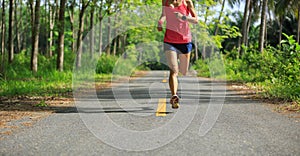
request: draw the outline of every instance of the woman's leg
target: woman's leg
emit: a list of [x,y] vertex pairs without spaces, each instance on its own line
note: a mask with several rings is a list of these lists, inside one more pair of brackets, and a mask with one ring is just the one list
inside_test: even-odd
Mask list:
[[168,65],[170,70],[169,81],[169,85],[172,96],[177,94],[178,86],[178,82],[177,78],[178,74],[178,66],[177,53],[174,51],[169,50],[165,52]]
[[190,59],[190,53],[186,54],[179,54],[180,65],[179,66],[179,72],[184,75],[186,75],[188,71],[189,67]]

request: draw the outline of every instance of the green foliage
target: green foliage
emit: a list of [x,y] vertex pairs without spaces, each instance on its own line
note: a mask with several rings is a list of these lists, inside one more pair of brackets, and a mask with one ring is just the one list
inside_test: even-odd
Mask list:
[[0,96],[7,95],[51,95],[71,91],[72,73],[72,67],[74,60],[74,53],[65,53],[65,63],[64,61],[65,68],[65,72],[58,72],[56,69],[56,57],[48,58],[42,55],[38,55],[38,73],[33,73],[30,69],[30,56],[26,55],[26,51],[15,55],[15,59],[14,59],[13,63],[5,65],[6,69],[5,68],[4,78],[0,80]]
[[116,64],[113,71],[114,76],[129,76],[134,72],[136,67],[137,67],[137,63],[136,60],[130,59],[126,58],[128,59],[120,58]]
[[[271,97],[279,98],[287,100],[293,100],[300,101],[300,67],[300,47],[294,39],[293,36],[288,36],[284,34],[288,40],[283,40],[281,46],[275,47],[270,46],[266,48],[263,54],[259,53],[258,51],[253,48],[249,48],[245,49],[244,55],[240,58],[236,57],[237,55],[237,50],[234,50],[223,55],[227,79],[228,80],[247,82],[251,82],[253,84],[262,87],[266,96]],[[210,70],[214,70],[210,64],[214,61],[210,61],[208,60],[198,60],[194,66],[194,68],[199,71],[197,72],[203,76],[211,77],[212,72],[211,74]]]
[[199,59],[199,60],[196,61],[192,68],[195,70],[197,70],[199,75],[198,76],[208,77],[215,78],[219,78],[224,79],[226,75],[224,67],[223,61],[220,57],[219,53],[213,53],[211,57],[204,60]]
[[284,34],[286,36],[287,40],[282,41],[281,47],[278,48],[278,50],[274,50],[273,53],[274,56],[271,56],[275,59],[271,62],[274,67],[272,73],[273,73],[269,80],[265,83],[270,84],[271,87],[267,87],[268,94],[271,96],[284,98],[285,99],[299,100],[300,98],[300,81],[299,83],[300,77],[300,67],[299,69],[300,63],[300,47],[298,43],[293,39],[293,36],[288,36]]
[[112,73],[112,72],[117,60],[117,57],[108,55],[102,55],[99,59],[97,63],[96,72],[98,74],[107,74]]
[[215,41],[216,46],[219,48],[223,48],[222,45],[222,43],[226,40],[224,39],[232,38],[230,39],[236,38],[241,36],[241,33],[239,32],[239,28],[235,26],[231,26],[226,24],[219,24],[218,26],[221,30],[221,35],[217,35],[213,37]]
[[209,77],[210,77],[210,74],[208,62],[209,61],[200,59],[196,61],[195,62],[195,63],[192,68],[198,71],[198,75],[196,76]]

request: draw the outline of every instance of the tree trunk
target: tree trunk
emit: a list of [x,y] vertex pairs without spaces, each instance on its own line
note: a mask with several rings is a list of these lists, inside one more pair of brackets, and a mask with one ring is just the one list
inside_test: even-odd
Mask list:
[[53,32],[55,24],[56,14],[56,7],[59,7],[54,5],[58,4],[56,3],[52,5],[51,4],[50,0],[48,0],[49,6],[49,24],[50,28],[49,37],[49,47],[48,56],[51,57],[53,56],[52,45],[53,47]]
[[64,16],[65,10],[65,6],[66,0],[60,0],[60,4],[59,17],[59,30],[58,43],[59,43],[57,55],[57,70],[59,71],[63,71],[64,54],[64,25],[65,21],[64,23],[65,14]]
[[281,45],[282,35],[283,25],[284,19],[284,15],[283,15],[281,16],[280,17],[280,22],[279,35],[278,33],[279,37],[279,41],[278,44]]
[[119,54],[123,54],[122,51],[122,36],[124,35],[120,34],[118,36],[118,43],[117,47],[118,45],[117,51]]
[[112,17],[108,16],[108,20],[107,27],[108,28],[107,33],[107,44],[106,51],[107,55],[110,55],[111,49],[111,18]]
[[39,34],[40,18],[39,19],[40,13],[40,0],[36,0],[35,8],[34,13],[34,23],[32,31],[32,44],[31,61],[31,69],[33,72],[37,72],[38,66],[38,50],[39,38]]
[[57,23],[59,16],[59,0],[55,0],[55,20]]
[[84,24],[84,19],[83,19],[84,17],[82,9],[80,12],[79,23],[79,28],[77,38],[77,52],[76,67],[79,68],[81,67],[81,63],[82,47],[83,32]]
[[102,48],[103,44],[102,46],[103,42],[102,44],[103,37],[102,35],[103,29],[102,31],[103,26],[103,22],[102,19],[103,19],[101,15],[100,15],[99,19],[100,17],[99,24],[99,55],[103,54],[102,53]]
[[114,38],[113,43],[113,56],[116,56],[117,50],[117,48],[118,36]]
[[[16,47],[15,51],[18,52],[21,50],[20,43],[20,35],[19,28],[21,28],[20,25],[21,20],[22,22],[22,17],[21,15],[19,20],[18,18],[18,14],[17,11],[18,13],[17,2],[18,4],[17,0],[16,1],[15,3],[14,16],[15,14],[14,19],[15,23],[16,21],[15,28],[16,40],[16,44],[15,49]],[[21,4],[22,4],[22,1],[18,2]]]
[[[202,59],[205,59],[206,57],[206,45],[205,44],[207,43],[203,43],[202,52]],[[206,11],[205,15],[204,24],[208,23],[207,22],[208,14],[208,10],[209,12],[210,7],[206,7]],[[205,42],[204,40],[203,42]]]
[[18,42],[20,45],[20,51],[22,51],[26,49],[26,46],[25,41],[26,41],[24,36],[25,32],[24,29],[24,25],[27,25],[23,22],[26,21],[26,17],[24,21],[24,19],[23,8],[24,10],[23,6],[24,8],[22,0],[19,1],[20,5],[20,9],[19,14],[20,18],[19,21],[20,19],[19,23],[20,21],[19,29],[20,27],[19,36],[20,34],[19,38],[19,42]]
[[102,50],[103,42],[102,44],[103,38],[103,34],[102,36],[103,29],[102,31],[103,25],[103,19],[104,15],[102,15],[103,5],[104,1],[103,3],[103,0],[100,1],[99,14],[99,50],[98,52],[100,56],[102,54]]
[[[199,58],[198,47],[198,37],[197,33],[196,33],[195,33],[194,38],[195,38],[195,42],[194,47],[195,45],[194,49],[195,47],[195,60],[196,62]],[[200,7],[201,6],[197,5],[198,6],[197,9],[199,15],[200,13]],[[196,32],[197,32],[197,29],[199,27],[196,27]]]
[[248,16],[252,16],[250,14],[248,15],[250,4],[250,0],[246,0],[246,4],[245,4],[243,20],[242,27],[242,38],[239,38],[239,45],[238,50],[240,55],[243,55],[243,50],[241,48],[242,45],[245,45],[245,43],[247,36],[246,37],[247,33],[247,26]]
[[84,0],[82,0],[82,7],[80,11],[79,20],[79,28],[77,38],[77,51],[76,64],[76,68],[80,68],[81,67],[81,63],[82,47],[83,34],[84,28],[84,14],[85,10],[88,5],[84,3]]
[[260,29],[259,44],[259,51],[262,53],[264,49],[264,43],[266,28],[266,12],[268,1],[269,0],[263,0],[263,2],[261,14],[261,22]]
[[95,44],[94,29],[93,30],[94,22],[94,17],[95,5],[96,1],[94,0],[93,1],[93,5],[91,9],[90,18],[90,57],[92,58],[94,54]]
[[4,60],[5,50],[5,29],[6,31],[5,25],[6,27],[5,20],[5,0],[3,0],[2,3],[2,12],[1,19],[2,17],[1,24],[1,64],[0,73],[2,73],[3,75],[4,71],[5,59]]
[[[44,8],[45,8],[44,14],[45,24],[45,25],[48,26],[47,24],[51,23],[50,22],[49,17],[51,16],[47,16],[50,14],[50,7],[49,0],[45,0]],[[49,28],[47,27],[46,29],[46,36],[45,34],[46,44],[45,51],[44,51],[46,56],[48,57],[49,56],[49,52],[48,54],[50,48],[49,47],[48,41],[49,37],[49,33],[48,35],[47,33],[50,32],[50,26]]]
[[300,43],[300,38],[299,40],[300,36],[300,2],[298,2],[298,13],[297,11],[298,15],[298,21],[297,34],[297,41],[299,45]]
[[[117,44],[119,35],[118,34],[118,28],[116,28],[118,27],[114,28],[114,35],[113,36],[115,37],[113,43],[113,55],[115,56],[117,52]],[[114,26],[116,26],[119,21],[118,15],[116,14],[115,13]]]
[[76,50],[76,44],[75,40],[76,38],[76,34],[74,24],[74,12],[75,2],[76,4],[75,0],[73,0],[70,7],[69,12],[71,26],[72,36],[72,40],[73,38],[72,43],[72,52],[75,52]]
[[15,1],[14,0],[10,0],[9,3],[9,27],[8,46],[9,46],[8,59],[9,63],[13,63],[12,62],[14,58],[14,35],[13,31],[14,25],[14,5]]
[[198,37],[197,36],[199,35],[196,35],[194,36],[195,40],[195,44],[193,45],[195,45],[194,49],[195,47],[195,61],[199,59],[198,52]]
[[252,17],[253,7],[253,1],[250,2],[249,10],[249,14],[247,22],[247,25],[246,28],[247,26],[246,33],[247,38],[246,36],[245,39],[244,43],[247,47],[249,45],[248,40],[248,36],[250,29]]
[[219,15],[218,20],[215,25],[216,29],[215,27],[214,35],[217,35],[219,30],[219,26],[218,25],[222,22],[220,22],[223,15],[224,10],[225,6],[225,4],[226,0],[223,0],[222,3],[222,5],[221,10]]
[[126,43],[127,37],[127,33],[124,33],[122,40],[122,54],[124,54],[126,49]]

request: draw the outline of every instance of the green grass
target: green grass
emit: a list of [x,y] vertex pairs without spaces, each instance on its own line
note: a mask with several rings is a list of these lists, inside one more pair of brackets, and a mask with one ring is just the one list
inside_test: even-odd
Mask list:
[[52,71],[44,75],[34,76],[25,75],[25,76],[21,73],[19,77],[15,78],[7,78],[6,82],[5,80],[0,81],[0,89],[1,87],[0,94],[2,96],[27,95],[37,95],[41,96],[50,95],[56,95],[60,93],[69,92],[72,90],[72,73],[70,72],[62,72]]
[[[59,96],[66,95],[63,93],[68,93],[72,92],[73,65],[74,63],[75,54],[71,53],[65,54],[64,71],[60,72],[55,69],[56,61],[56,57],[48,58],[44,56],[40,55],[38,61],[38,73],[33,73],[30,69],[30,57],[25,52],[14,55],[16,56],[12,64],[5,64],[5,70],[4,74],[0,75],[0,96],[16,96],[20,95],[37,96]],[[103,69],[102,68],[103,73],[95,74],[95,82],[107,82],[111,80],[111,74]],[[112,66],[112,61],[110,61],[108,66]],[[106,65],[102,63],[103,67]],[[110,68],[106,70],[111,70]],[[113,60],[114,58],[110,59]]]
[[106,82],[110,82],[112,77],[112,74],[96,74],[95,77],[95,82],[100,82],[101,83]]

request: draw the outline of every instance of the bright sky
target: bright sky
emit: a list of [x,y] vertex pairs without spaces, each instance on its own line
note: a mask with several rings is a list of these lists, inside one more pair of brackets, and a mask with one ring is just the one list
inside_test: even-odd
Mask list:
[[[244,12],[245,2],[243,1],[239,4],[235,5],[232,9],[227,2],[226,0],[225,7],[224,11],[226,12],[228,10],[233,13],[234,12],[239,11]],[[219,5],[218,6],[214,8],[217,12],[220,12],[221,11],[221,7],[223,6]],[[219,16],[219,14],[216,14],[216,16]]]
[[[243,1],[238,5],[239,4],[235,5],[232,9],[227,2],[226,0],[225,7],[225,11],[228,10],[230,10],[232,12],[239,11],[243,12],[244,10],[245,2]],[[214,8],[218,11],[222,10],[221,9],[221,5],[218,5],[218,6]]]

